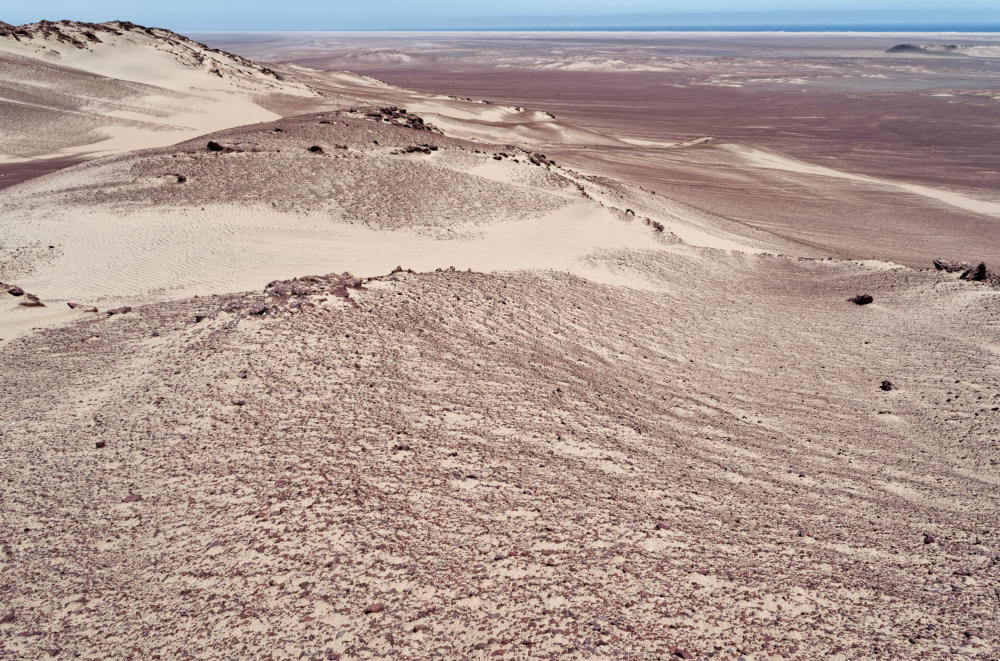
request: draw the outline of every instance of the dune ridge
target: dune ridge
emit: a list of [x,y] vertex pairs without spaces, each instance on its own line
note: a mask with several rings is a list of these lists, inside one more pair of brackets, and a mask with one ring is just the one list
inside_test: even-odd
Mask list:
[[305,85],[286,80],[272,69],[231,54],[218,51],[167,30],[144,27],[121,21],[98,24],[63,21],[0,27],[0,102],[6,126],[0,141],[0,165],[83,156],[90,157],[176,143],[187,138],[223,128],[274,119],[280,116],[268,108],[267,96],[316,97]]

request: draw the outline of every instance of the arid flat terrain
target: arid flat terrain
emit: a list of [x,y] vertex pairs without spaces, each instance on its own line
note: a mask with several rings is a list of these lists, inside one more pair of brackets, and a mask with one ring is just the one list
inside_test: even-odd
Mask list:
[[[0,72],[0,95],[21,107],[0,140],[7,180],[0,200],[0,658],[235,658],[996,659],[1000,653],[1000,280],[996,271],[999,192],[986,173],[996,170],[992,38],[982,36],[960,56],[882,54],[880,37],[776,41],[768,58],[756,38],[589,40],[465,36],[193,35],[125,23],[1,26]],[[963,81],[953,97],[902,84],[904,67],[927,70],[911,78]],[[822,69],[840,63],[825,83],[750,80]],[[896,96],[908,119],[890,131],[879,98]],[[959,121],[918,140],[950,98]],[[833,136],[791,113],[822,113]],[[702,83],[729,70],[732,85]],[[885,78],[862,78],[880,62]]]
[[[1000,260],[1000,234],[995,231],[1000,213],[1000,122],[1000,39],[995,35],[859,35],[607,33],[534,33],[424,34],[277,33],[248,35],[201,35],[215,45],[269,61],[292,61],[325,68],[350,68],[406,87],[546,110],[567,122],[633,143],[613,150],[582,145],[555,145],[549,150],[566,162],[658,191],[669,190],[673,199],[803,241],[842,256],[886,259],[921,267],[940,253],[992,261]],[[972,57],[884,52],[897,43],[956,40],[975,46]],[[766,158],[775,151],[781,160]]]

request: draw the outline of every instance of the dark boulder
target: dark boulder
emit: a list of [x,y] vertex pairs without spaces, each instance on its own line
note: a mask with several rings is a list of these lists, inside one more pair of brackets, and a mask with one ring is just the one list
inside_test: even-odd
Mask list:
[[965,280],[981,282],[986,280],[990,275],[986,268],[985,262],[980,262],[976,267],[968,269],[961,275],[961,279]]

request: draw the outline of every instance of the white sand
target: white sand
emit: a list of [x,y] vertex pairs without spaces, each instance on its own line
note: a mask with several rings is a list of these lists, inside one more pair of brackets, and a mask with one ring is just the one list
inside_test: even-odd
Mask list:
[[5,317],[0,336],[7,340],[34,327],[81,316],[62,312],[67,301],[110,306],[212,293],[260,289],[270,280],[311,273],[350,272],[362,276],[385,274],[397,265],[421,271],[450,267],[487,271],[535,269],[569,271],[601,281],[603,273],[584,259],[600,250],[658,248],[650,229],[639,222],[624,223],[594,204],[576,204],[540,218],[483,227],[456,227],[455,233],[464,237],[445,241],[407,230],[379,231],[320,214],[278,213],[267,207],[212,206],[205,209],[153,209],[123,214],[112,209],[92,208],[30,214],[29,222],[0,222],[4,235],[15,243],[43,235],[64,248],[61,256],[17,280],[19,285],[47,302],[54,312],[23,309]]
[[[278,94],[312,97],[316,95],[304,85],[277,80],[252,65],[173,37],[168,40],[129,30],[121,36],[100,32],[101,43],[82,48],[40,37],[18,41],[0,38],[0,63],[6,58],[19,67],[0,67],[0,100],[41,109],[44,117],[56,114],[80,116],[98,124],[85,135],[57,136],[46,134],[44,125],[36,126],[39,143],[53,143],[51,151],[26,153],[15,141],[16,135],[0,136],[0,162],[22,162],[34,159],[87,155],[96,156],[172,144],[220,129],[278,119],[278,115],[258,103],[265,95]],[[52,106],[8,98],[38,87],[59,90]],[[101,125],[100,118],[128,119],[128,123],[110,122]],[[27,61],[33,69],[31,79],[26,79],[23,67]],[[62,29],[70,34],[80,30],[71,25]],[[74,99],[76,108],[67,108],[67,99]],[[121,81],[143,84],[124,87]]]
[[976,198],[945,189],[888,180],[846,172],[809,163],[773,152],[747,147],[742,145],[728,144],[724,148],[740,156],[749,164],[756,167],[848,180],[883,187],[896,188],[911,194],[935,200],[944,204],[975,213],[992,216],[1000,217],[1000,203]]

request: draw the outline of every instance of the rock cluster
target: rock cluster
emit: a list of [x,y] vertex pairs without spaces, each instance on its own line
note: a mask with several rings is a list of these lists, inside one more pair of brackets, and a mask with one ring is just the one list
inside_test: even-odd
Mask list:
[[408,146],[401,153],[418,153],[429,154],[440,149],[435,145],[423,143],[418,145],[417,144]]
[[960,279],[975,282],[985,282],[996,286],[1000,286],[1000,274],[987,268],[984,262],[980,262],[974,266],[969,262],[963,261],[939,259],[932,260],[935,269],[951,273],[961,272]]
[[18,297],[23,297],[19,304],[24,307],[45,307],[44,303],[42,303],[36,295],[30,293],[26,293],[21,287],[11,284],[0,282],[0,291],[4,291],[13,296]]
[[413,129],[434,132],[440,132],[437,128],[432,125],[427,123],[419,116],[409,112],[404,108],[393,106],[381,106],[376,108],[364,111],[365,116],[371,119],[408,127]]

